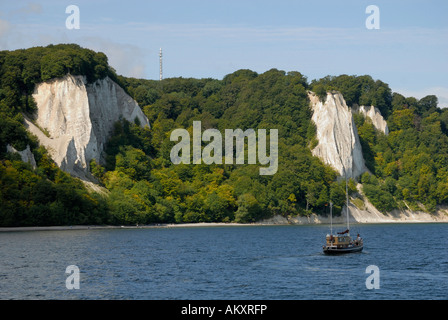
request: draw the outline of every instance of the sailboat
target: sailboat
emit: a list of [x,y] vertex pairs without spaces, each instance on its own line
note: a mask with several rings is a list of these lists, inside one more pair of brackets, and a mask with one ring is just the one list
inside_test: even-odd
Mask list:
[[326,243],[323,247],[323,252],[326,254],[338,254],[360,252],[363,250],[363,240],[358,233],[356,240],[350,236],[349,215],[348,191],[347,182],[346,183],[346,192],[347,196],[346,213],[347,226],[346,230],[341,232],[337,232],[337,235],[333,234],[332,217],[332,208],[333,204],[330,200],[330,234],[326,234]]

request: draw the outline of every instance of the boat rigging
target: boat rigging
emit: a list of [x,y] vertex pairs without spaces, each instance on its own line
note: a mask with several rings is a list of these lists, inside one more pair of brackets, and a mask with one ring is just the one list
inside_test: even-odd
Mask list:
[[346,182],[347,203],[346,204],[346,212],[347,228],[343,231],[333,235],[332,216],[332,210],[333,204],[330,200],[330,234],[327,234],[326,239],[326,243],[323,247],[323,252],[326,254],[337,254],[346,253],[361,252],[363,249],[363,240],[358,233],[355,239],[350,236],[349,213],[348,186],[347,188],[348,183]]

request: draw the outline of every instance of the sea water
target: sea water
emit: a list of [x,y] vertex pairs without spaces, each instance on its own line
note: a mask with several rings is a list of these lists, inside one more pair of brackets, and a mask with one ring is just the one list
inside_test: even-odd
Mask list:
[[[332,256],[324,255],[321,250],[330,227],[324,225],[310,226],[232,226],[81,230],[8,232],[0,233],[0,299],[167,299],[171,300],[196,299],[292,300],[315,299],[448,299],[448,224],[366,224],[352,227],[352,236],[359,232],[364,241],[364,250],[360,253]],[[69,265],[78,268],[78,288],[68,286],[74,274],[66,272]],[[368,285],[373,277],[368,266],[377,266],[375,277],[376,287]]]

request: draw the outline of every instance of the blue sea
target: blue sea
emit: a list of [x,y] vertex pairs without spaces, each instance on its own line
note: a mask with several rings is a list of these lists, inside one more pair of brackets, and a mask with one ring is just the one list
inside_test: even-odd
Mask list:
[[[233,226],[114,229],[8,232],[0,233],[0,299],[66,300],[79,299],[86,300],[111,299],[124,300],[215,300],[307,300],[311,299],[416,300],[444,300],[448,298],[448,224],[363,224],[352,227],[352,235],[360,234],[364,240],[364,252],[337,256],[325,256],[321,250],[330,227],[324,225],[304,226]],[[69,289],[73,273],[66,273],[67,266],[77,266],[79,287]],[[369,265],[376,267],[374,273]]]

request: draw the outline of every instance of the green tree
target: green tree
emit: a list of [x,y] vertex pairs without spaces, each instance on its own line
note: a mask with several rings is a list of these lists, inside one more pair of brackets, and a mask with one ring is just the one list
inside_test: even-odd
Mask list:
[[262,211],[260,206],[256,198],[251,194],[246,193],[240,196],[237,201],[238,209],[235,214],[235,221],[244,223],[249,222],[254,222],[259,219],[262,215]]

